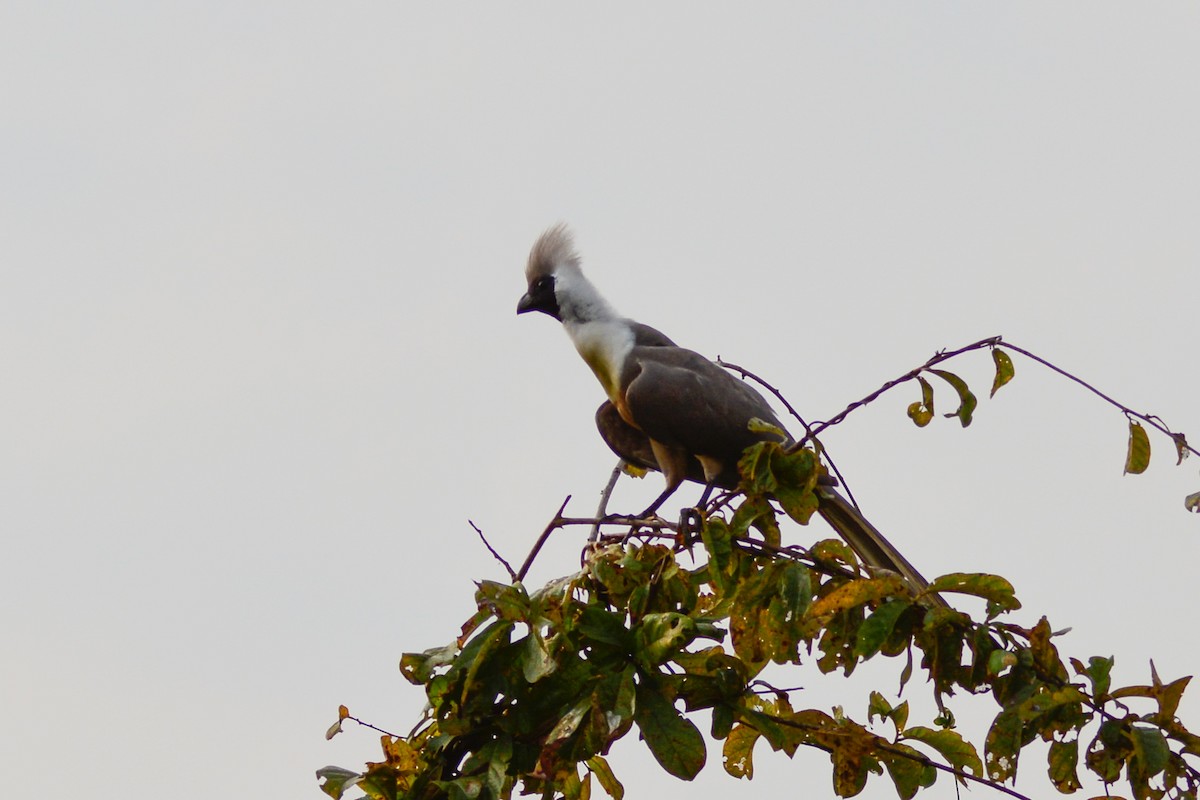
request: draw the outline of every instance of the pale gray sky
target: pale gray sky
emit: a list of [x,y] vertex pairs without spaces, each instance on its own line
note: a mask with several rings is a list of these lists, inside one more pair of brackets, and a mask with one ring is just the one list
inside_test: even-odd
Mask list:
[[[359,729],[325,743],[338,703],[383,726],[407,732],[423,702],[395,668],[401,652],[444,644],[471,610],[472,580],[502,575],[466,523],[470,517],[516,562],[565,496],[587,514],[614,461],[591,426],[602,392],[553,320],[514,316],[528,246],[557,220],[573,225],[588,274],[618,308],[710,356],[722,355],[771,378],[808,417],[824,418],[940,349],[1000,333],[1200,439],[1195,311],[1200,261],[1200,8],[1195,3],[761,4],[664,3],[601,11],[559,4],[131,3],[7,3],[0,12],[0,510],[6,566],[0,617],[0,771],[26,796],[318,797],[313,770],[330,762],[354,768],[377,753],[376,737]],[[1073,631],[1060,646],[1071,655],[1115,654],[1119,681],[1142,682],[1152,656],[1164,678],[1194,673],[1200,660],[1194,621],[1200,519],[1183,512],[1183,496],[1200,488],[1195,463],[1176,470],[1161,437],[1148,475],[1122,478],[1125,420],[1077,388],[1018,357],[1016,379],[963,431],[951,420],[918,432],[903,415],[913,392],[895,394],[852,417],[826,440],[868,514],[927,574],[979,569],[1009,576],[1029,610]],[[794,763],[763,750],[752,784],[725,777],[715,751],[694,796],[755,797],[790,789],[830,797],[828,759],[808,752]],[[679,790],[630,738],[614,757],[632,799]],[[821,681],[807,669],[798,701],[863,714],[866,685]],[[569,534],[547,548],[530,579],[537,583],[576,569],[580,535]],[[615,506],[637,510],[661,488],[657,478],[619,488]],[[954,367],[985,394],[991,361],[981,353]],[[1046,795],[1042,756],[1028,757],[1025,787]],[[980,725],[989,700],[960,699],[963,723]],[[900,666],[883,663],[877,679],[892,687]],[[892,796],[884,777],[863,796]],[[1200,725],[1196,697],[1181,712]],[[828,532],[791,529],[796,542]],[[954,797],[947,781],[926,797]]]

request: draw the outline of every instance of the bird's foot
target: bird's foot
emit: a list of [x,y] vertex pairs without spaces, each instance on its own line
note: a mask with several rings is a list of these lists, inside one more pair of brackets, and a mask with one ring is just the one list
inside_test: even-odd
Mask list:
[[677,543],[681,546],[687,546],[693,542],[696,534],[702,529],[705,518],[705,513],[701,507],[682,509],[677,530]]

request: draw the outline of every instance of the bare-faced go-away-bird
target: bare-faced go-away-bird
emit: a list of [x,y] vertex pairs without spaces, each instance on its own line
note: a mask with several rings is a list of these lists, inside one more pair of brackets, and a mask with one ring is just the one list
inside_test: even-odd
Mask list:
[[[528,287],[517,306],[518,314],[538,310],[560,321],[576,348],[604,388],[607,398],[596,413],[596,425],[609,447],[625,461],[639,467],[663,472],[666,488],[641,516],[650,517],[686,479],[706,485],[701,507],[714,487],[732,489],[738,486],[737,463],[746,447],[765,440],[787,445],[793,442],[769,404],[755,389],[699,353],[680,347],[657,329],[618,315],[584,275],[569,232],[562,224],[545,231],[532,248],[526,269]],[[829,486],[818,486],[819,512],[867,566],[901,574],[918,593],[928,587],[928,581],[840,494]],[[750,425],[755,419],[767,425]]]

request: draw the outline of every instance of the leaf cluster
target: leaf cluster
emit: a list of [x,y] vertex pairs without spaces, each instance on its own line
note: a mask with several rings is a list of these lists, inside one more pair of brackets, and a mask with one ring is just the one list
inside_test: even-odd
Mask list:
[[[934,580],[930,591],[981,598],[986,608],[980,619],[912,595],[905,582],[893,574],[867,575],[841,541],[822,541],[807,550],[779,547],[779,514],[806,519],[818,467],[812,451],[789,453],[766,442],[748,451],[741,464],[748,492],[736,508],[706,517],[696,541],[604,544],[589,550],[582,570],[530,593],[522,583],[481,582],[476,593],[477,610],[453,644],[402,657],[402,675],[425,690],[429,708],[410,736],[383,736],[383,759],[358,772],[329,768],[320,772],[326,792],[337,799],[353,784],[373,799],[508,798],[517,793],[569,798],[590,798],[593,781],[618,800],[625,792],[605,757],[614,743],[636,729],[664,771],[689,781],[706,765],[706,746],[694,712],[707,711],[709,737],[722,743],[723,768],[733,776],[751,778],[758,743],[790,756],[805,746],[829,753],[833,791],[844,797],[858,794],[872,775],[888,775],[899,797],[908,799],[946,772],[959,781],[1008,782],[1015,778],[1024,748],[1038,739],[1049,743],[1048,778],[1062,793],[1080,789],[1080,768],[1109,783],[1124,779],[1136,798],[1196,798],[1198,772],[1187,760],[1200,755],[1200,741],[1174,715],[1188,678],[1115,689],[1110,686],[1111,657],[1063,661],[1046,618],[1027,629],[1006,619],[1020,604],[1006,579],[986,574],[951,574]],[[902,689],[920,669],[941,712],[931,724],[910,724],[908,704],[871,691],[862,722],[838,711],[794,707],[790,694],[767,687],[759,677],[768,664],[850,674],[861,662],[878,657],[898,659]],[[958,692],[991,696],[998,708],[981,750],[955,730],[951,700]],[[1137,714],[1125,704],[1135,698],[1150,702],[1151,710]],[[701,566],[684,567],[683,553]]]
[[[1111,657],[1060,657],[1053,628],[1045,617],[1025,628],[1009,618],[1021,605],[1008,581],[997,575],[958,573],[939,577],[919,596],[897,574],[865,572],[845,543],[829,539],[806,549],[781,545],[780,522],[785,517],[804,525],[819,507],[818,484],[824,475],[817,452],[801,443],[789,449],[765,442],[748,449],[739,465],[743,493],[736,507],[726,504],[701,519],[698,536],[672,539],[656,528],[641,531],[637,540],[591,546],[580,571],[531,592],[520,581],[478,583],[475,613],[452,644],[402,657],[401,674],[426,692],[427,710],[408,736],[383,735],[381,759],[358,772],[331,766],[318,772],[324,792],[337,799],[354,786],[374,800],[491,799],[531,793],[547,798],[590,798],[594,781],[610,796],[622,800],[625,791],[606,758],[613,744],[635,730],[665,771],[687,781],[706,766],[705,736],[693,717],[704,711],[710,738],[721,743],[723,767],[732,776],[752,779],[758,743],[791,757],[803,746],[828,753],[833,791],[847,797],[859,794],[871,776],[887,775],[902,800],[935,783],[939,775],[997,786],[1013,782],[1028,745],[1048,742],[1047,780],[1063,794],[1081,789],[1081,769],[1108,785],[1123,782],[1136,800],[1197,799],[1200,740],[1175,716],[1189,676],[1164,683],[1151,663],[1150,684],[1113,688]],[[940,713],[928,724],[910,724],[909,703],[871,690],[858,721],[840,709],[795,708],[791,692],[772,688],[761,677],[768,665],[848,675],[873,657],[897,660],[902,694],[919,669]],[[922,392],[907,414],[920,427],[934,418],[934,387],[923,375],[932,374],[953,388],[960,404],[948,415],[969,426],[978,401],[963,379],[936,366],[956,355],[987,346],[996,364],[992,395],[1014,377],[1013,363],[996,336],[934,357],[810,431],[805,441],[819,447],[814,435],[899,384],[916,379]],[[1138,474],[1149,464],[1149,440],[1138,419],[1172,437],[1180,462],[1193,448],[1155,417],[1134,412],[1027,350],[1008,346],[1084,386],[1124,412],[1131,427],[1125,471]],[[973,744],[956,729],[952,705],[959,694],[990,697],[997,709],[983,742]],[[975,617],[935,600],[934,595],[968,595],[982,600],[983,612]],[[360,722],[342,706],[331,737],[347,718]],[[1200,493],[1188,498],[1188,508],[1200,510]]]

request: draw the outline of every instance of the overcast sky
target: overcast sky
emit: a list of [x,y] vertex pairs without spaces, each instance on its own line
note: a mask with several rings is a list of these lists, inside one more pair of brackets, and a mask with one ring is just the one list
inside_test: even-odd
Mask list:
[[[445,644],[472,610],[472,580],[503,577],[466,522],[471,518],[516,563],[566,495],[579,515],[590,512],[614,462],[591,424],[603,392],[553,319],[514,314],[530,244],[555,221],[573,226],[588,274],[617,308],[709,356],[722,356],[770,378],[807,417],[825,418],[942,349],[999,333],[1200,440],[1195,306],[1200,284],[1200,8],[1194,2],[757,4],[655,3],[602,12],[558,4],[263,3],[44,3],[6,3],[0,11],[0,515],[3,532],[0,770],[20,797],[320,797],[312,771],[330,762],[353,768],[378,755],[376,735],[361,729],[324,742],[339,703],[387,729],[409,731],[424,699],[396,670],[400,653]],[[853,415],[825,440],[869,516],[928,575],[969,569],[1007,575],[1027,605],[1020,622],[1048,614],[1068,655],[1116,655],[1118,681],[1145,682],[1151,656],[1165,680],[1197,671],[1196,580],[1200,518],[1183,511],[1183,496],[1200,489],[1196,461],[1177,469],[1162,437],[1147,475],[1122,477],[1126,428],[1120,412],[1019,356],[1016,377],[964,431],[951,419],[917,431],[906,418],[907,388]],[[751,784],[726,777],[714,750],[693,797],[831,796],[828,758],[806,751],[793,762],[761,749]],[[632,799],[679,791],[630,736],[613,754]],[[865,716],[867,683],[823,682],[807,667],[795,702]],[[582,532],[556,536],[530,575],[532,585],[575,570]],[[620,486],[613,508],[639,510],[662,486],[656,477]],[[980,352],[952,366],[986,395],[991,361]],[[962,697],[955,708],[973,736],[994,706]],[[1043,756],[1029,755],[1022,787],[1046,797]],[[832,534],[816,525],[785,534],[800,544]],[[901,665],[885,662],[871,675],[892,688]],[[864,797],[893,796],[887,778],[875,778]],[[1189,697],[1180,714],[1200,726],[1200,701]],[[954,797],[947,780],[925,797]]]

